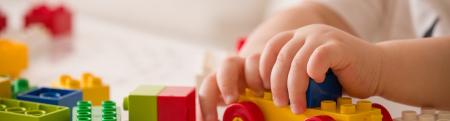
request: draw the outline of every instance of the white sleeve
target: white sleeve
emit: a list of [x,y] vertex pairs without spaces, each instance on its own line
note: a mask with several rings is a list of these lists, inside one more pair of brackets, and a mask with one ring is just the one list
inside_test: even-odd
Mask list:
[[367,39],[372,39],[375,31],[383,24],[383,18],[387,4],[385,0],[318,0],[318,2],[328,7],[333,10],[343,18],[352,28],[360,37]]

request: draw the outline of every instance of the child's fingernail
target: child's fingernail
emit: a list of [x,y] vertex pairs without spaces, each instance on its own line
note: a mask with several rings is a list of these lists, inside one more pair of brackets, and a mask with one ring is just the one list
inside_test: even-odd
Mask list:
[[279,107],[284,106],[282,103],[282,102],[279,98],[273,97],[275,105]]
[[294,114],[300,114],[300,111],[297,105],[295,104],[291,104],[291,109]]

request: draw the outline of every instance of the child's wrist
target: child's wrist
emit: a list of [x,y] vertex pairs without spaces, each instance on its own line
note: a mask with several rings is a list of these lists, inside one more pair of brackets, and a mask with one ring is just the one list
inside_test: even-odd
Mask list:
[[377,54],[379,59],[376,59],[379,61],[377,62],[379,66],[377,71],[379,72],[378,76],[374,81],[378,82],[377,83],[377,85],[374,92],[375,92],[374,96],[383,96],[384,90],[386,86],[386,84],[389,84],[388,76],[392,73],[392,70],[395,70],[392,65],[393,59],[392,53],[390,52],[385,44],[379,43],[375,44],[375,45],[377,49],[378,54]]

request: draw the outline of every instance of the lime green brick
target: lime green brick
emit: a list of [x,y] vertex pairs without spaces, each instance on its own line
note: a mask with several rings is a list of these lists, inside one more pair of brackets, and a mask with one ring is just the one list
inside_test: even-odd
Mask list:
[[0,121],[70,121],[70,113],[68,108],[66,107],[59,106],[46,104],[23,101],[11,99],[0,98]]
[[159,94],[164,88],[164,86],[158,86],[142,85],[135,89],[135,90],[131,92],[128,98],[129,104],[128,103],[129,117],[129,121],[157,121],[157,97]]

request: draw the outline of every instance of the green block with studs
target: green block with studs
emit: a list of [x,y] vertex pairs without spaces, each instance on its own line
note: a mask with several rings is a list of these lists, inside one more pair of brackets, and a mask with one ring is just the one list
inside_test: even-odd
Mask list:
[[112,101],[103,101],[101,105],[102,106],[98,106],[92,107],[92,103],[88,101],[79,101],[76,107],[74,107],[72,112],[73,121],[121,121],[121,115],[120,108],[116,106],[116,103]]
[[124,99],[124,109],[129,111],[129,121],[156,121],[158,120],[157,107],[157,97],[159,94],[164,88],[164,86],[144,85],[142,85],[137,88],[134,91],[130,92],[130,95]]
[[0,98],[0,121],[70,121],[70,113],[68,108],[66,107],[33,102],[10,99]]

